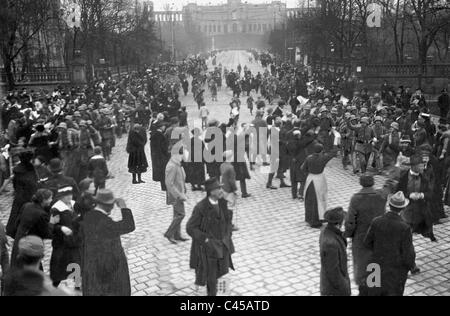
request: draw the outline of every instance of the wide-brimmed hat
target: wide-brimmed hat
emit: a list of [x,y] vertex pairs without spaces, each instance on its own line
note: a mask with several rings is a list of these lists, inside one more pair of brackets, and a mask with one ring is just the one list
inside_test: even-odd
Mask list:
[[109,190],[99,190],[94,198],[94,202],[101,204],[108,205],[114,205],[116,201],[116,199],[114,196],[113,192]]
[[409,199],[406,199],[403,192],[401,191],[391,196],[389,200],[389,205],[393,207],[398,209],[402,209],[406,208],[409,204],[410,203]]
[[327,211],[324,216],[324,218],[327,223],[335,225],[336,224],[340,224],[344,221],[346,214],[343,208],[339,207],[339,208],[332,209]]
[[62,171],[63,169],[63,164],[61,160],[57,158],[53,159],[52,159],[49,164],[49,170],[53,173],[58,173]]
[[206,192],[210,193],[211,192],[218,189],[222,188],[222,186],[218,180],[219,179],[213,178],[208,180],[205,183],[205,188]]

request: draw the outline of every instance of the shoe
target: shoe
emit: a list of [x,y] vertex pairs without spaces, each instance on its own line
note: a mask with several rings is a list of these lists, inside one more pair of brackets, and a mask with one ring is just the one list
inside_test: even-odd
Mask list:
[[416,276],[414,275],[419,275],[421,272],[421,270],[417,267],[413,268],[411,271],[411,275]]
[[305,201],[303,196],[300,196],[299,199],[302,203],[303,202]]
[[133,181],[132,184],[135,185],[139,184],[141,183],[137,181]]
[[245,199],[251,197],[251,194],[243,194],[242,197],[243,198]]
[[287,183],[282,183],[280,186],[280,188],[291,188],[291,186],[286,184]]
[[146,182],[142,180],[141,181],[140,179],[139,184],[145,184]]
[[233,233],[234,232],[238,232],[239,230],[239,228],[237,226],[233,225],[232,228]]
[[176,245],[178,244],[175,240],[166,236],[165,237],[171,244]]
[[189,241],[190,240],[185,238],[181,237],[177,239],[175,239],[176,241],[185,242]]

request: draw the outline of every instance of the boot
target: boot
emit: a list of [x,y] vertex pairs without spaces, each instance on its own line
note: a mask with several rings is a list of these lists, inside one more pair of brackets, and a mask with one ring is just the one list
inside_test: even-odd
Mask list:
[[273,183],[273,179],[275,175],[276,174],[272,173],[268,175],[270,176],[269,177],[268,182],[266,188],[272,190],[277,190],[277,189],[274,185],[273,187],[272,181]]
[[133,178],[132,184],[139,184],[139,183],[136,178],[137,178],[136,174],[134,173],[132,174]]
[[140,172],[138,175],[138,183],[143,184],[147,183],[146,182],[142,180],[142,176]]
[[245,180],[241,180],[243,181],[240,181],[241,190],[242,194],[242,198],[246,199],[247,198],[251,197],[250,193],[249,195],[247,191],[247,186]]
[[286,183],[284,179],[280,179],[281,183],[280,188],[290,188],[291,186],[287,184]]

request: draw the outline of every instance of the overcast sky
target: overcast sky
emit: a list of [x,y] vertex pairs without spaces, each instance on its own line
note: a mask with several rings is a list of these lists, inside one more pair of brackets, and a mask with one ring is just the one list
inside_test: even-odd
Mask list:
[[[214,5],[225,3],[228,1],[226,0],[153,0],[155,7],[155,11],[160,11],[164,10],[166,4],[174,4],[176,9],[181,9],[184,4],[191,3],[196,3],[200,5],[207,5],[210,3]],[[297,0],[280,0],[284,3],[287,3],[288,7],[292,8],[297,6],[299,1]],[[267,3],[271,3],[271,0],[242,0],[242,2],[248,1],[250,3],[260,4]]]

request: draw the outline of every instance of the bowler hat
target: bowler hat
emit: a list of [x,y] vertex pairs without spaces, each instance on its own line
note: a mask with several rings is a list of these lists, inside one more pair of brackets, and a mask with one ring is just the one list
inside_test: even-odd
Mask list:
[[116,200],[112,191],[104,189],[105,190],[99,190],[94,198],[94,202],[96,202],[100,204],[108,205],[112,205],[115,204]]
[[63,169],[63,164],[61,160],[57,158],[53,159],[52,159],[49,164],[49,170],[53,173],[58,173],[62,171]]
[[364,175],[360,177],[360,182],[361,186],[365,188],[372,187],[374,186],[375,182],[374,177],[370,175]]
[[217,189],[218,189],[222,188],[222,186],[216,178],[214,178],[207,180],[205,183],[205,188],[206,192],[210,193],[211,192]]
[[389,205],[393,207],[398,209],[402,209],[406,208],[409,204],[410,203],[409,199],[406,199],[403,192],[401,191],[397,193],[390,197],[389,201]]
[[345,216],[346,213],[344,212],[343,208],[339,207],[338,208],[332,209],[327,211],[324,216],[325,221],[329,223],[330,224],[340,224],[344,222]]

